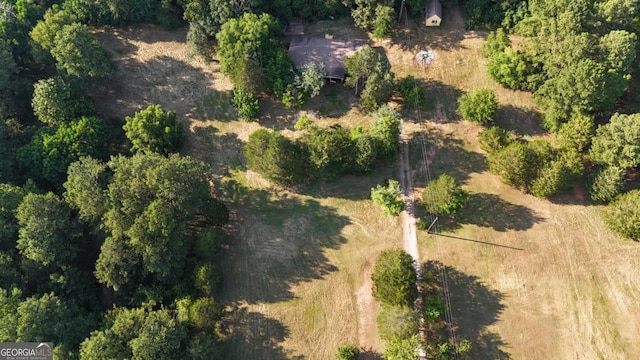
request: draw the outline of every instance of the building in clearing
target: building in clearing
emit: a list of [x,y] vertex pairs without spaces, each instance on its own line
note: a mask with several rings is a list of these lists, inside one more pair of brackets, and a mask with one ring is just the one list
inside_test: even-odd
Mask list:
[[308,63],[318,63],[323,65],[325,70],[325,79],[334,82],[338,81],[343,82],[346,76],[346,70],[344,64],[344,58],[351,56],[364,46],[368,44],[368,40],[354,39],[329,39],[317,37],[305,36],[294,36],[291,40],[288,52],[297,68],[301,68]]
[[432,0],[426,10],[425,21],[426,26],[440,26],[442,18],[442,6],[439,0]]

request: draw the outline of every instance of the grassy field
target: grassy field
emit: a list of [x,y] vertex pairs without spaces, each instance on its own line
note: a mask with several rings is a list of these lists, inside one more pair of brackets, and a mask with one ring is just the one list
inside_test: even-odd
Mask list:
[[[406,122],[416,135],[410,148],[415,186],[425,186],[420,134],[424,134],[432,177],[447,171],[461,181],[471,194],[467,209],[452,223],[441,223],[442,236],[419,233],[422,261],[438,260],[446,264],[452,295],[453,315],[459,327],[456,335],[472,340],[474,359],[629,359],[640,352],[640,280],[635,271],[640,267],[639,244],[618,239],[599,220],[597,207],[583,202],[579,196],[567,195],[546,202],[506,187],[487,171],[485,157],[475,142],[479,127],[460,120],[455,111],[456,97],[478,85],[496,89],[501,106],[497,123],[530,138],[546,136],[537,124],[538,116],[528,94],[500,89],[484,73],[485,60],[479,56],[484,33],[465,33],[459,12],[446,12],[442,28],[427,29],[415,23],[403,23],[390,40],[374,43],[385,51],[398,78],[411,74],[421,80],[428,91],[429,102],[423,110],[401,109]],[[224,327],[229,336],[228,359],[331,359],[339,343],[352,342],[368,350],[371,358],[384,349],[375,329],[377,306],[370,296],[370,271],[376,256],[382,249],[401,246],[402,230],[399,220],[384,217],[368,199],[370,188],[384,179],[398,177],[393,163],[366,177],[347,177],[339,181],[306,186],[292,191],[275,188],[244,168],[242,146],[251,132],[264,126],[291,134],[300,111],[306,111],[321,124],[340,123],[348,127],[367,124],[371,119],[351,108],[355,101],[351,91],[332,84],[302,110],[289,110],[276,103],[264,102],[258,122],[240,122],[228,101],[232,84],[218,72],[217,64],[207,64],[191,56],[182,31],[168,32],[145,26],[130,29],[101,29],[97,35],[111,49],[120,71],[98,103],[102,116],[121,118],[155,102],[177,112],[179,118],[189,130],[189,141],[183,152],[210,164],[217,192],[231,208],[233,219],[224,255],[225,279],[222,299],[228,304],[229,318]],[[346,20],[313,24],[306,32],[321,34],[330,26],[336,36],[365,37]],[[420,69],[411,58],[425,47],[436,51],[434,63]]]

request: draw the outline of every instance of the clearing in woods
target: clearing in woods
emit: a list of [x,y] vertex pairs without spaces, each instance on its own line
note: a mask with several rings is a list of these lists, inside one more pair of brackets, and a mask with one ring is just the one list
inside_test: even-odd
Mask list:
[[[465,32],[458,9],[445,12],[442,28],[430,29],[409,21],[396,31],[390,41],[376,43],[385,50],[398,79],[410,74],[420,79],[428,92],[428,105],[419,111],[400,107],[409,136],[410,172],[418,191],[425,183],[419,133],[426,136],[429,169],[434,178],[445,171],[458,179],[471,194],[466,208],[453,224],[441,223],[441,237],[418,232],[421,261],[441,260],[448,268],[453,316],[459,326],[456,336],[473,341],[473,359],[598,359],[628,359],[640,354],[640,281],[636,270],[640,267],[640,247],[634,242],[621,240],[610,233],[599,219],[598,208],[569,194],[547,202],[509,188],[487,171],[485,158],[476,141],[480,127],[460,120],[455,111],[455,99],[463,92],[482,85],[496,90],[501,106],[496,123],[531,138],[548,136],[536,125],[537,116],[528,94],[501,89],[485,75],[485,60],[479,56],[485,33]],[[229,104],[230,82],[218,72],[216,64],[207,64],[189,55],[184,30],[168,32],[147,25],[128,29],[102,29],[97,32],[118,63],[119,72],[97,104],[104,118],[122,118],[155,102],[175,112],[189,131],[189,140],[183,152],[210,164],[216,188],[232,211],[231,237],[223,255],[225,272],[223,299],[228,304],[229,320],[224,329],[228,336],[228,359],[332,359],[338,345],[349,341],[367,349],[366,357],[375,358],[384,350],[375,328],[378,306],[370,296],[370,273],[377,254],[383,249],[402,246],[402,221],[384,216],[369,200],[369,189],[385,179],[398,177],[398,164],[390,164],[365,177],[348,177],[335,182],[302,187],[293,192],[270,187],[262,178],[245,170],[242,146],[251,132],[264,126],[291,134],[299,112],[269,101],[263,103],[259,122],[241,122]],[[322,124],[339,123],[348,127],[369,124],[370,118],[351,108],[356,101],[351,91],[331,84],[305,108]],[[321,34],[330,26],[337,37],[365,37],[346,19],[330,22],[319,22],[307,28],[307,32]],[[426,48],[436,52],[435,62],[421,69],[413,61],[414,54]]]

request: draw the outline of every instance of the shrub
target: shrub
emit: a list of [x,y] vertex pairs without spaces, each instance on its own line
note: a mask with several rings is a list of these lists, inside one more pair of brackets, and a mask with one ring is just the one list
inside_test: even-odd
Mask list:
[[467,194],[456,183],[455,179],[447,174],[443,174],[435,180],[430,182],[423,191],[422,197],[424,206],[429,213],[442,215],[443,214],[454,215],[462,208],[467,197]]
[[408,253],[401,249],[383,250],[377,259],[372,276],[373,284],[373,297],[382,303],[388,305],[405,306],[407,307],[412,306],[418,295],[418,291],[416,285],[417,276],[413,258]]
[[137,112],[133,117],[126,116],[123,128],[127,137],[133,145],[131,151],[156,152],[165,155],[176,152],[183,142],[185,137],[182,124],[176,121],[176,113],[172,111],[164,111],[160,105],[151,105],[145,109]]
[[484,129],[478,134],[478,139],[481,149],[489,153],[493,153],[504,148],[516,140],[516,136],[513,132],[507,131],[497,126],[493,126]]
[[594,201],[603,203],[607,203],[613,200],[622,191],[625,174],[624,169],[613,166],[598,169],[588,178],[587,186],[590,198]]
[[623,237],[635,240],[640,240],[640,190],[633,190],[619,196],[604,209],[602,213],[603,220],[608,226],[612,230]]
[[493,91],[487,88],[480,88],[472,90],[468,93],[461,96],[458,100],[458,110],[465,120],[484,123],[493,121],[493,118],[498,108],[498,105],[496,97]]
[[592,116],[581,114],[573,114],[569,121],[561,126],[560,130],[558,131],[557,140],[559,147],[575,149],[576,151],[581,152],[588,146],[595,133],[594,126],[594,119]]
[[359,350],[355,345],[349,344],[344,344],[340,346],[339,346],[336,353],[336,359],[339,360],[357,360],[358,354],[359,354]]
[[251,93],[239,87],[234,87],[232,96],[231,101],[233,106],[237,111],[239,116],[246,121],[249,121],[256,118],[258,116],[259,108],[259,101],[257,97]]
[[383,207],[383,214],[385,215],[398,216],[404,208],[404,201],[400,198],[401,192],[398,181],[393,180],[389,180],[386,186],[381,185],[377,185],[377,187],[371,189],[371,199],[376,204]]
[[407,76],[401,80],[398,84],[398,89],[404,100],[406,104],[408,104],[414,107],[420,107],[426,105],[426,92],[416,79],[412,76]]

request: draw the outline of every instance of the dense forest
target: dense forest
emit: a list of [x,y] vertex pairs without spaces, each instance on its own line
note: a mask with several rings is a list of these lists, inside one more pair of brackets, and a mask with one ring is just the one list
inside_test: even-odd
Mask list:
[[[56,359],[155,359],[223,359],[224,349],[217,331],[224,307],[217,301],[222,277],[216,250],[223,245],[230,212],[213,194],[209,166],[179,153],[186,136],[174,113],[156,104],[123,119],[100,118],[93,101],[116,70],[110,55],[92,33],[92,26],[152,23],[167,29],[188,27],[187,40],[206,61],[215,60],[234,85],[232,102],[240,117],[250,120],[259,116],[261,98],[273,97],[288,107],[299,107],[318,94],[324,83],[322,69],[312,64],[297,70],[283,45],[283,28],[293,16],[310,21],[350,16],[357,26],[380,38],[389,36],[401,9],[407,8],[409,16],[420,17],[427,0],[262,0],[97,0],[1,0],[0,5],[0,327],[0,341],[54,341]],[[506,88],[531,92],[543,115],[542,126],[555,134],[552,140],[527,141],[491,124],[495,96],[481,88],[460,98],[460,112],[466,119],[488,124],[478,139],[488,155],[489,168],[506,183],[545,199],[585,181],[593,202],[611,203],[602,214],[610,227],[625,237],[640,239],[640,191],[634,190],[640,158],[640,116],[637,104],[638,5],[633,0],[465,0],[443,1],[444,6],[461,5],[468,28],[490,30],[484,49],[489,76]],[[371,129],[322,128],[303,118],[295,126],[300,135],[295,141],[274,131],[261,130],[251,134],[244,149],[247,166],[281,187],[366,173],[398,154],[399,114],[385,105],[394,93],[419,105],[427,95],[414,78],[395,79],[387,59],[370,46],[344,61],[349,75],[345,84],[359,94],[361,111],[372,114],[374,121]]]

